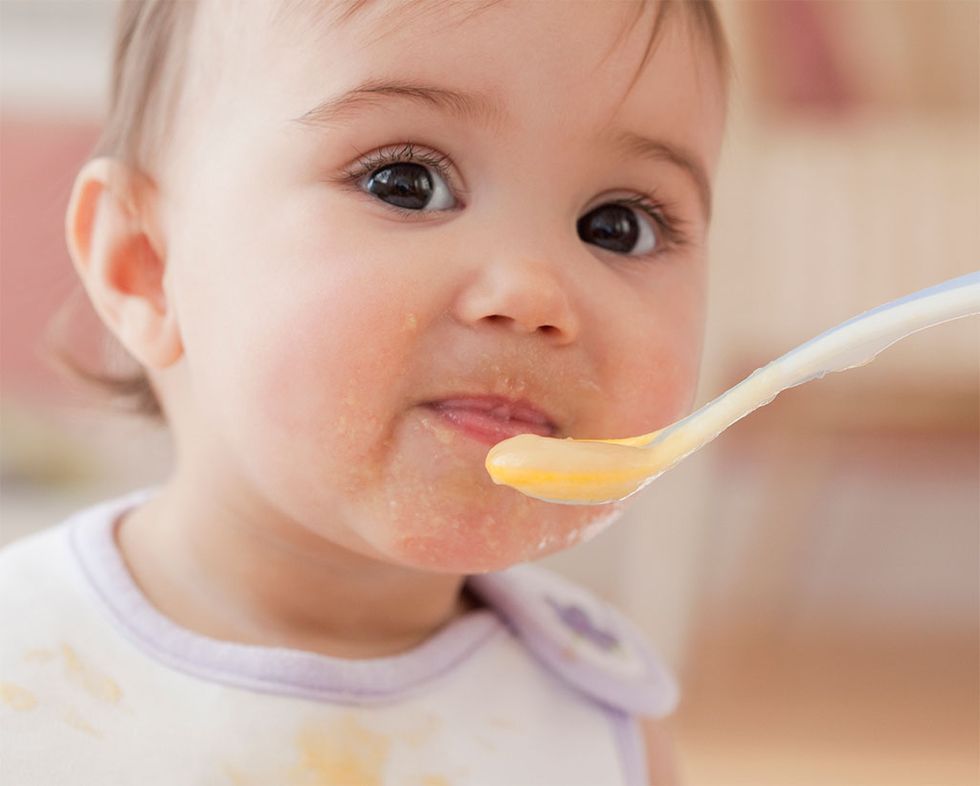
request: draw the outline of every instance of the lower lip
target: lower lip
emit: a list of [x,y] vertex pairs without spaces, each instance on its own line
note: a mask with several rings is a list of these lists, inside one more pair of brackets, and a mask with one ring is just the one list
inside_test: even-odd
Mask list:
[[465,434],[485,444],[492,446],[501,441],[520,434],[530,433],[545,436],[551,436],[553,432],[549,425],[517,420],[501,421],[481,411],[458,408],[441,408],[437,405],[427,405],[428,409],[439,415],[442,420]]

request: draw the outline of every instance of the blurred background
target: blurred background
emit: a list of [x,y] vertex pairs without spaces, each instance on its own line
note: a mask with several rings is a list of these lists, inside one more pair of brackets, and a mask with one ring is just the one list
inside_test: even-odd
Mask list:
[[[787,392],[637,495],[623,521],[592,542],[544,561],[616,603],[643,627],[681,678],[684,700],[671,722],[686,781],[693,786],[867,786],[975,786],[980,780],[980,566],[980,479],[978,321],[962,319],[907,338],[868,366]],[[827,328],[888,300],[980,267],[980,4],[972,0],[723,0],[719,5],[737,60],[731,119],[716,189],[709,324],[698,404],[705,403],[761,365]],[[0,448],[0,544],[52,525],[81,506],[164,479],[170,448],[165,432],[101,407],[93,395],[58,376],[41,358],[46,344],[67,342],[83,360],[108,353],[97,320],[77,287],[64,243],[64,214],[73,178],[95,140],[106,96],[114,3],[101,0],[0,0],[2,87],[0,135]]]

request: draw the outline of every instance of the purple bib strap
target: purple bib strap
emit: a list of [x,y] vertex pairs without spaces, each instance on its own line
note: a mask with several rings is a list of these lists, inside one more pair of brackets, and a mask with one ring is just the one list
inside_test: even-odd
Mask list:
[[679,701],[678,684],[638,627],[612,606],[596,597],[591,591],[539,566],[521,565],[501,572],[470,576],[467,581],[473,591],[494,607],[524,644],[549,670],[592,698],[627,713],[651,717],[670,715]]

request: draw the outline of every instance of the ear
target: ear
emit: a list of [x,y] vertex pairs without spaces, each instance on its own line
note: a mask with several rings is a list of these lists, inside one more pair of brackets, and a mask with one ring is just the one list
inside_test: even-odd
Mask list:
[[151,180],[114,158],[97,158],[87,162],[76,177],[66,216],[66,238],[71,258],[97,313],[129,352],[146,367],[162,369],[176,362],[184,354],[173,301],[167,290],[165,249],[156,211],[156,189]]

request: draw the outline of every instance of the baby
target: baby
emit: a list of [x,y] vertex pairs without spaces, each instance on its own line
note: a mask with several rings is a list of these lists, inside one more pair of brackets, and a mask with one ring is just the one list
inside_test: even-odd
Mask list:
[[492,444],[518,433],[605,439],[650,432],[685,415],[693,404],[702,344],[711,189],[723,139],[729,70],[725,40],[711,0],[638,2],[533,0],[146,0],[121,7],[110,117],[99,148],[78,174],[65,225],[71,257],[96,311],[146,373],[132,387],[172,430],[176,462],[167,482],[88,509],[0,554],[0,626],[4,631],[4,781],[12,786],[307,784],[419,786],[591,786],[676,782],[668,743],[657,722],[677,704],[675,682],[634,625],[582,587],[527,562],[585,541],[614,519],[618,506],[565,506],[534,500],[489,479],[483,460]]

